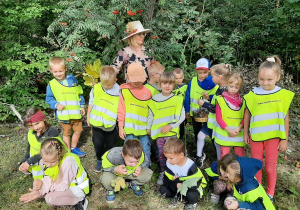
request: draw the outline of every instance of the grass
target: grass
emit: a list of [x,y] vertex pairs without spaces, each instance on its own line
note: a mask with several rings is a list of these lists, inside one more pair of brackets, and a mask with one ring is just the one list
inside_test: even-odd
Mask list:
[[[39,199],[27,204],[19,202],[19,196],[28,192],[28,188],[32,187],[32,177],[24,175],[18,171],[18,163],[23,157],[25,153],[27,144],[27,130],[16,128],[12,128],[2,125],[0,128],[1,137],[0,138],[1,157],[0,162],[0,192],[1,196],[0,203],[0,209],[73,209],[70,207],[52,207],[46,204],[43,199]],[[89,204],[89,209],[107,209],[112,208],[136,210],[153,209],[168,209],[169,200],[162,197],[159,193],[159,188],[156,184],[159,171],[159,166],[155,163],[151,164],[154,172],[151,182],[143,188],[145,193],[143,197],[135,197],[131,189],[125,189],[117,194],[116,202],[108,205],[105,201],[105,191],[99,180],[101,173],[95,173],[93,170],[96,163],[96,159],[91,136],[90,128],[85,128],[79,145],[81,149],[87,153],[87,157],[81,158],[82,163],[90,177],[91,185],[91,192],[88,196]],[[300,202],[300,184],[299,180],[300,174],[300,169],[296,167],[300,160],[300,142],[298,137],[293,140],[293,144],[289,146],[294,151],[290,154],[280,154],[278,164],[278,176],[274,204],[279,209],[299,210]],[[224,209],[221,204],[218,206],[214,206],[209,203],[211,188],[204,189],[206,193],[197,205],[197,209]],[[196,150],[194,139],[191,126],[186,128],[187,150],[189,156],[194,157]],[[204,152],[208,155],[203,168],[209,167],[216,158],[212,143],[207,138]],[[183,209],[184,204],[180,203],[175,209]],[[246,155],[250,157],[250,150],[248,146],[246,148]],[[266,180],[264,176],[264,185]],[[120,146],[123,143],[119,142]]]

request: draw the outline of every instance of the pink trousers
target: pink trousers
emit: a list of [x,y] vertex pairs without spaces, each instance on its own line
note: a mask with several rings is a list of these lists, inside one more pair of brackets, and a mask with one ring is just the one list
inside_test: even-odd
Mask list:
[[47,204],[48,203],[50,205],[57,206],[74,205],[78,203],[78,202],[82,200],[74,195],[72,191],[69,189],[66,191],[60,191],[62,192],[56,191],[47,193],[44,197]]
[[[233,147],[236,155],[239,156],[244,156],[245,152],[244,147]],[[231,147],[229,147],[221,146],[221,158],[227,154],[231,152],[230,151]]]
[[[251,138],[250,142],[251,148],[251,157],[254,158],[261,160],[263,163],[263,155],[265,150],[265,169],[267,177],[267,191],[266,189],[267,194],[274,196],[272,195],[274,195],[277,177],[277,173],[276,169],[278,156],[278,148],[277,150],[280,140],[278,139],[271,139],[266,141],[260,142],[254,142]],[[256,177],[259,183],[262,183],[262,170],[261,170],[257,172]]]

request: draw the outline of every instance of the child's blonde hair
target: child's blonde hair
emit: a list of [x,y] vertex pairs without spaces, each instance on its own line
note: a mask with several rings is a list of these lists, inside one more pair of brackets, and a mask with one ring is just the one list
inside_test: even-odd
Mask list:
[[235,73],[229,74],[227,77],[227,84],[230,84],[237,81],[240,87],[241,88],[243,84],[243,78],[241,74],[236,72]]
[[173,71],[174,74],[183,74],[184,76],[184,72],[183,69],[179,68],[175,68]]
[[[42,111],[37,107],[34,107],[27,109],[25,114],[22,118],[23,120],[24,126],[28,126],[28,121],[30,121],[32,115],[36,114],[37,112]],[[41,135],[42,134],[48,130],[51,126],[47,121],[46,119],[44,122],[44,126],[45,125],[41,131]]]
[[230,153],[226,154],[221,160],[222,162],[222,160],[226,160],[226,165],[222,166],[222,171],[224,166],[224,168],[226,167],[225,171],[227,172],[228,171],[228,167],[230,167],[235,171],[235,175],[234,179],[233,184],[235,184],[239,181],[236,181],[241,179],[240,173],[241,175],[241,169],[240,164],[236,158],[236,155],[234,155]]
[[161,83],[169,83],[175,85],[176,81],[175,83],[175,75],[171,72],[164,72],[160,77],[159,81],[159,85],[161,85]]
[[105,66],[103,67],[102,68],[100,74],[100,76],[101,82],[110,81],[112,81],[116,79],[117,73],[115,69],[111,66]]
[[49,65],[50,69],[55,65],[59,65],[64,67],[64,68],[66,67],[65,62],[65,60],[63,58],[59,57],[52,57],[49,62]]
[[185,151],[185,146],[182,140],[179,139],[175,137],[173,137],[166,141],[166,142],[163,148],[163,153],[168,154],[178,154],[183,153],[184,155]]
[[231,72],[231,65],[229,64],[220,63],[222,64],[217,64],[211,67],[211,72],[213,71],[215,74],[223,76],[224,79],[226,82],[227,78]]
[[272,69],[279,77],[281,74],[281,61],[277,55],[272,55],[274,56],[268,56],[264,61],[259,67],[259,72],[264,69]]
[[150,65],[147,70],[148,70],[149,77],[150,76],[153,74],[158,72],[159,71],[164,71],[165,69],[166,68],[162,65],[161,65],[159,61],[153,61]]
[[[41,147],[40,153],[43,158],[43,155],[57,155],[58,163],[58,167],[60,167],[61,161],[62,160],[64,156],[67,152],[64,147],[63,145],[58,139],[54,138],[49,138],[42,142]],[[60,170],[58,175],[56,179],[55,178],[55,182],[59,182],[62,176],[61,171],[62,170]]]

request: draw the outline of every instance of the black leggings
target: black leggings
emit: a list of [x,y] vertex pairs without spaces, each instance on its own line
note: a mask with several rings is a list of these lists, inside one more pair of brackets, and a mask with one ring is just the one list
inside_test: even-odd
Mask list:
[[[199,192],[197,189],[197,187],[191,187],[193,188],[189,188],[186,194],[186,199],[188,204],[193,204],[198,202],[199,200],[200,193]],[[160,189],[160,193],[163,195],[164,193],[166,196],[166,198],[174,198],[177,192],[177,191],[174,192],[169,188],[165,185],[162,185]]]

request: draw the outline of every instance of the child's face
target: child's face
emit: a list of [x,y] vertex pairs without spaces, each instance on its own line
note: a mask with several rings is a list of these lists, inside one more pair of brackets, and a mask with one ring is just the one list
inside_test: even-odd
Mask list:
[[234,182],[238,181],[236,179],[236,171],[232,168],[231,168],[230,164],[227,168],[226,175],[227,176],[229,181],[234,183]]
[[101,82],[103,87],[107,90],[112,88],[115,83],[117,80],[117,79],[113,80],[106,80],[102,82]]
[[221,81],[222,77],[221,75],[216,74],[216,72],[212,70],[211,73],[212,79],[215,84],[219,85]]
[[142,86],[143,84],[143,82],[132,82],[130,83],[131,87],[136,88],[138,88]]
[[28,123],[29,128],[32,130],[38,132],[36,133],[41,133],[41,132],[45,126],[45,122],[43,121],[38,121],[40,122],[32,123]]
[[63,65],[52,65],[50,68],[50,72],[52,73],[55,78],[61,81],[65,80],[66,79],[66,75],[67,67]]
[[221,168],[219,169],[220,171],[220,173],[223,179],[228,179],[226,172]]
[[168,154],[164,153],[165,157],[167,158],[167,162],[168,162],[172,165],[178,165],[184,156],[184,155],[183,153],[175,154]]
[[273,90],[275,88],[276,84],[276,82],[278,82],[280,78],[280,75],[277,74],[275,70],[271,69],[263,69],[259,71],[258,80],[259,78],[259,85],[263,87],[264,90],[269,91]]
[[140,159],[137,159],[133,157],[126,155],[125,157],[122,153],[122,155],[124,159],[124,161],[127,166],[134,167],[140,162]]
[[198,71],[197,69],[198,80],[201,82],[207,78],[209,74],[209,70],[205,70],[199,69]]
[[177,85],[182,85],[183,83],[184,75],[182,73],[178,74],[174,73],[175,77],[175,81]]
[[164,83],[160,83],[160,86],[163,94],[168,95],[170,95],[174,88],[174,84],[173,83],[169,83],[165,82]]
[[48,167],[49,168],[56,166],[58,164],[58,160],[57,153],[53,154],[40,154],[42,155],[42,159],[44,163],[44,165]]
[[227,89],[230,94],[233,95],[239,92],[240,86],[240,85],[239,81],[233,81],[235,82],[230,82],[232,83],[228,84]]

